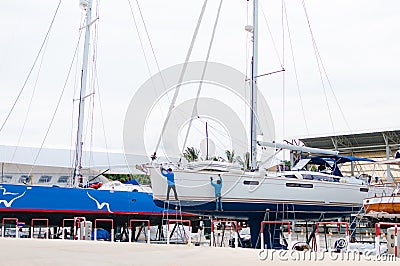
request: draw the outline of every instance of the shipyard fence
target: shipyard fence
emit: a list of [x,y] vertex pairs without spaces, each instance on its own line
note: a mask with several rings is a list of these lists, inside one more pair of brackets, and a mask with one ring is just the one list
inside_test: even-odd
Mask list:
[[[151,242],[150,236],[151,230],[150,232],[151,227],[150,220],[136,219],[130,219],[129,222],[129,242],[132,242],[133,239],[136,243],[142,231],[145,232],[144,227],[145,229],[145,224],[147,224],[147,233],[143,233],[145,234],[146,241],[149,245]],[[134,224],[140,224],[140,228],[138,233],[139,234],[135,235],[133,233],[135,230],[132,229]]]
[[[178,239],[179,236],[181,241],[190,245],[191,243],[191,221],[189,220],[175,219],[168,219],[166,235],[167,237],[167,244],[170,244],[171,240],[176,240],[176,242],[179,242]],[[189,228],[189,232],[186,232],[185,227],[184,229],[184,224],[187,224]],[[173,237],[175,230],[177,230],[176,239],[170,239]],[[170,226],[173,222],[174,226],[171,232],[170,231]]]
[[[33,238],[41,238],[49,239],[49,233],[50,235],[49,228],[49,219],[45,218],[32,218],[31,220],[30,237]],[[45,227],[44,227],[41,225],[39,225],[39,229],[37,233],[36,237],[35,236],[35,224],[39,223],[43,224],[43,222],[45,223]],[[44,229],[44,233],[42,235],[42,229]]]
[[[276,227],[278,224],[279,226],[286,225],[287,225],[288,229],[288,248],[292,247],[291,246],[292,241],[291,234],[291,223],[287,221],[262,221],[260,224],[260,233],[261,245],[261,249],[265,249],[265,241],[264,237],[265,227],[268,225],[275,225],[273,226]],[[274,230],[276,229],[274,228]]]
[[[316,251],[321,251],[320,237],[319,226],[322,225],[325,227],[328,225],[336,225],[338,229],[338,233],[341,233],[341,226],[344,225],[345,227],[345,238],[340,238],[335,241],[335,248],[338,249],[346,249],[349,244],[349,223],[347,222],[333,222],[327,221],[329,222],[317,222],[315,226],[316,226],[315,234],[316,242]],[[328,233],[330,238],[332,236],[332,232],[331,231]],[[325,249],[328,250],[328,246],[326,246]]]
[[[62,220],[62,230],[61,237],[62,239],[66,239],[66,238],[67,234],[68,233],[67,228],[70,228],[70,235],[71,237],[67,239],[73,239],[74,235],[74,233],[76,230],[74,227],[74,223],[75,219],[70,218],[66,218]],[[66,227],[67,222],[71,222],[72,224],[72,226],[68,227]]]
[[[376,253],[377,255],[381,254],[381,238],[384,238],[384,234],[381,227],[384,226],[389,226],[394,227],[394,234],[390,237],[394,237],[391,240],[393,241],[388,241],[388,249],[393,248],[393,252],[396,257],[399,256],[398,245],[399,237],[398,232],[398,228],[400,225],[400,223],[383,222],[379,222],[375,224],[375,243]],[[389,243],[389,242],[393,242],[394,243]],[[389,245],[393,245],[392,247]]]
[[[14,221],[15,223],[15,238],[19,238],[19,234],[18,219],[16,218],[3,218],[2,221],[2,225],[1,236],[4,237],[8,236],[10,237],[12,236],[12,232],[6,232],[6,229],[12,229],[11,227],[7,228],[6,227],[6,221],[10,221],[8,222]],[[9,234],[6,234],[7,233]]]
[[97,228],[98,223],[110,223],[111,227],[110,232],[110,238],[111,242],[114,242],[114,220],[112,219],[95,219],[94,224],[94,239],[95,241],[98,240],[98,226]]

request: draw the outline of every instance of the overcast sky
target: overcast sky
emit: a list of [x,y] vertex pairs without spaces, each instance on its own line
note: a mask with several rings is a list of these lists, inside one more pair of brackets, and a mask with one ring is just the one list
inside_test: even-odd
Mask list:
[[[366,1],[346,0],[327,1],[315,0],[305,1],[314,37],[322,60],[340,107],[339,107],[324,76],[325,94],[321,81],[312,42],[301,0],[286,1],[289,28],[299,84],[297,89],[287,27],[285,26],[285,53],[282,52],[282,35],[281,1],[260,0],[260,59],[259,74],[279,70],[283,57],[286,71],[285,98],[282,92],[282,73],[259,79],[259,86],[271,108],[275,123],[277,140],[294,138],[298,137],[374,131],[399,128],[400,68],[400,2],[395,0]],[[149,78],[149,74],[132,18],[128,0],[100,1],[98,28],[97,57],[98,89],[95,96],[93,149],[106,149],[122,151],[123,142],[122,138],[125,113],[137,88]],[[36,66],[12,114],[0,134],[0,144],[13,145],[40,146],[43,140],[65,81],[79,35],[79,26],[83,15],[76,0],[62,2],[43,55]],[[53,0],[25,0],[21,1],[2,1],[0,9],[0,124],[4,121],[27,76],[49,26],[58,2]],[[184,62],[197,19],[201,9],[202,1],[154,0],[145,1],[139,0],[148,31],[161,69]],[[231,66],[243,72],[247,69],[246,47],[249,43],[244,27],[247,23],[247,0],[224,1],[210,60]],[[72,102],[77,78],[78,64],[73,69],[53,125],[43,146],[66,148],[71,147],[75,137],[72,127],[74,109]],[[210,0],[191,59],[204,61],[219,1]],[[140,36],[145,43],[145,50],[152,75],[158,71],[141,24]],[[140,22],[136,1],[131,1],[136,20]],[[271,34],[279,54],[277,54],[271,40]],[[303,103],[304,118],[300,102],[299,92]],[[90,136],[86,136],[85,143],[90,142]],[[281,113],[285,106],[285,120]],[[34,96],[28,111],[32,93]],[[102,114],[105,128],[103,134]],[[25,119],[26,123],[21,135]]]

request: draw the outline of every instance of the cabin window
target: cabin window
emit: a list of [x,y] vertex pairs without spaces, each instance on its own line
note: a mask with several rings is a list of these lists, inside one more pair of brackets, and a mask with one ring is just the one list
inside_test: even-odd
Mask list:
[[293,187],[308,188],[313,188],[313,184],[309,184],[295,183],[286,183],[286,187]]
[[296,179],[298,178],[294,175],[285,175],[286,178],[291,178]]
[[363,192],[367,192],[370,190],[367,188],[360,188],[360,191]]
[[57,182],[60,183],[67,183],[69,179],[69,177],[67,176],[61,176],[59,177]]
[[309,180],[313,180],[313,176],[312,176],[308,174],[304,174],[303,177],[303,179]]
[[38,183],[49,183],[52,178],[52,176],[44,175],[42,175],[39,180]]
[[313,179],[316,180],[321,181],[334,182],[333,178],[328,176],[325,176],[313,175]]
[[2,176],[2,182],[6,183],[10,183],[12,179],[12,176],[10,175],[6,175]]
[[259,185],[259,181],[254,181],[246,180],[242,183],[245,185]]
[[18,182],[20,183],[24,183],[25,184],[30,182],[31,180],[30,176],[26,175],[22,175],[19,180]]

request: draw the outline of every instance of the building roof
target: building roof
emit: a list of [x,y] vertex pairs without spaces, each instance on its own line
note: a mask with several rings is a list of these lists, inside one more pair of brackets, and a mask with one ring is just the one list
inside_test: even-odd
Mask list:
[[310,147],[334,150],[338,150],[340,155],[348,155],[364,157],[386,157],[386,144],[390,149],[392,155],[396,150],[400,149],[400,130],[393,130],[391,131],[387,131],[363,133],[352,134],[331,136],[327,136],[308,138],[302,138],[299,140],[305,144],[305,145]]
[[[73,159],[74,151],[66,149],[41,148],[32,147],[0,145],[0,163],[7,163],[21,165],[31,165],[47,167],[68,168],[73,168]],[[110,153],[98,151],[83,151],[83,167],[95,170],[102,171],[109,169],[108,173],[131,173],[136,174],[143,173],[135,169],[136,164],[140,164],[148,162],[149,158],[145,156],[117,153]],[[129,166],[127,162],[132,163]]]

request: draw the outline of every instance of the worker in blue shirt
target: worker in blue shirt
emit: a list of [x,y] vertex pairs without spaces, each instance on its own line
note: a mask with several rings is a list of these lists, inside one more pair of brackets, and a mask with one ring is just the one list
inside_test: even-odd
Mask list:
[[171,168],[168,168],[166,171],[161,165],[161,174],[165,177],[167,178],[168,187],[167,188],[167,201],[169,200],[169,196],[171,188],[174,192],[175,198],[178,202],[178,198],[175,185],[174,178],[174,173],[173,173]]
[[214,178],[210,177],[210,182],[212,186],[213,186],[215,190],[216,204],[216,211],[221,210],[219,211],[223,211],[222,204],[221,195],[222,183],[222,179],[220,175],[218,173],[219,180],[217,180],[215,184],[213,181],[213,179]]

